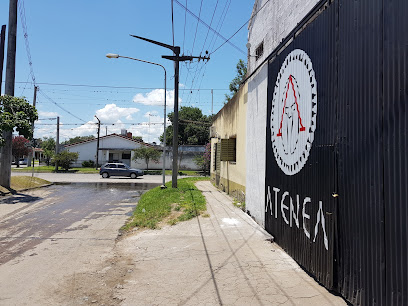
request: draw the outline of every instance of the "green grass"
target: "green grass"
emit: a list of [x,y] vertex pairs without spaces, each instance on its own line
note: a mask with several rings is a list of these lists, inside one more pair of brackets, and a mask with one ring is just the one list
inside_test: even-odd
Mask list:
[[[99,170],[92,168],[79,167],[77,168],[72,168],[68,170],[68,172],[79,173],[99,173]],[[55,172],[55,166],[37,166],[35,167],[34,167],[34,172],[39,173],[50,173]],[[26,167],[22,168],[12,168],[12,171],[17,172],[22,172],[27,173],[25,172],[32,173],[33,169],[32,167]],[[59,167],[59,171],[64,172],[64,170]]]
[[12,178],[11,176],[10,186],[11,184],[10,189],[5,188],[1,186],[0,187],[0,193],[5,193],[24,190],[27,189],[37,188],[40,187],[50,184],[50,182],[36,177],[24,176],[13,176]]
[[246,205],[244,201],[240,201],[240,203],[238,200],[234,199],[233,204],[234,206],[239,208],[244,211],[245,211],[245,209]]
[[180,221],[188,220],[199,215],[206,210],[206,199],[193,183],[200,180],[208,180],[208,178],[193,177],[178,180],[178,188],[175,189],[171,188],[171,182],[166,183],[167,189],[161,189],[158,187],[150,190],[143,194],[138,204],[133,213],[132,217],[122,229],[125,230],[129,230],[135,227],[142,228],[149,228],[154,229],[158,227],[158,223],[171,215],[172,211],[177,211],[179,216],[167,222],[173,225]]

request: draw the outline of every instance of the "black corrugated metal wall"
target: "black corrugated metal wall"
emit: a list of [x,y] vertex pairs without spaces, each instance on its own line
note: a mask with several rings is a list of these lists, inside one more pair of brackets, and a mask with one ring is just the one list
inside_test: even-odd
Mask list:
[[[267,157],[266,185],[267,203],[265,218],[266,229],[274,235],[278,243],[307,270],[313,274],[325,286],[338,292],[355,305],[408,305],[408,253],[407,248],[408,220],[408,111],[408,0],[336,0],[322,2],[319,8],[328,7],[303,29],[293,34],[293,41],[274,55],[269,64],[268,85]],[[287,55],[295,49],[303,49],[312,60],[317,82],[318,96],[317,124],[312,147],[307,163],[299,173],[289,176],[284,174],[277,165],[271,146],[270,118],[272,97],[278,73]],[[301,199],[307,196],[313,199],[307,209],[316,214],[318,200],[324,203],[329,249],[324,249],[321,235],[315,242],[303,234],[302,227],[290,226],[269,209],[276,195],[278,206],[289,201],[281,198],[286,190],[295,202],[298,195]],[[316,224],[316,215],[311,214],[309,222],[309,226]],[[333,198],[332,193],[338,193],[339,197]]]

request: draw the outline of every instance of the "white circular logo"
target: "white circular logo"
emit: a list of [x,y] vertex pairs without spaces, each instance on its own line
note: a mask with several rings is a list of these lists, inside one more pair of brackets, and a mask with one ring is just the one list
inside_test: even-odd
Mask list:
[[299,172],[303,167],[307,161],[314,137],[314,133],[316,126],[317,104],[317,85],[314,72],[310,58],[303,50],[297,49],[289,54],[285,59],[282,65],[277,78],[273,96],[270,124],[271,128],[271,136],[272,146],[276,161],[284,173],[288,175],[293,175]]

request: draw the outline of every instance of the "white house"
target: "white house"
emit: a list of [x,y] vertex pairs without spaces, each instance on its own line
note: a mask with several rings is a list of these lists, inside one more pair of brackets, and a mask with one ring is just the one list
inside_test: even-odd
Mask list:
[[[133,156],[133,150],[145,146],[152,146],[148,144],[131,138],[124,135],[110,134],[99,138],[98,161],[101,165],[108,162],[122,162],[132,167],[141,166],[145,163],[144,162],[138,161],[136,162],[132,160]],[[76,167],[80,167],[84,161],[88,161],[90,160],[96,162],[97,138],[72,144],[65,145],[65,149],[71,152],[77,152],[79,155],[77,162],[72,166]]]
[[[100,137],[98,155],[98,163],[101,165],[108,162],[121,162],[136,168],[146,169],[147,166],[144,160],[133,161],[134,154],[133,150],[143,146],[154,147],[160,150],[164,149],[160,146],[156,146],[137,140],[131,138],[131,135],[123,134],[125,135],[112,134]],[[72,165],[75,167],[81,167],[83,162],[91,160],[96,163],[97,139],[93,139],[63,146],[64,149],[73,152],[77,152],[79,155],[78,160]],[[179,170],[199,170],[199,167],[195,164],[194,159],[195,155],[203,154],[205,150],[205,146],[179,146]],[[165,162],[166,169],[171,169],[172,163],[172,147],[166,147]],[[157,163],[150,161],[148,167],[150,169],[162,169],[163,155]]]

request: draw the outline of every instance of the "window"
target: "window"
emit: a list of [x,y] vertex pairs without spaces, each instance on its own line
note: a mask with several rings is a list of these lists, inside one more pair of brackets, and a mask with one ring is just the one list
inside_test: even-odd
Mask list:
[[131,159],[131,154],[129,153],[122,153],[122,159]]
[[117,164],[118,168],[125,168],[127,167],[123,164],[118,164],[118,166]]
[[215,171],[219,171],[220,169],[220,147],[221,149],[220,145],[222,144],[218,143],[215,143],[214,146],[214,153],[213,166],[213,170]]
[[107,163],[106,168],[116,168],[116,165],[114,164],[108,164]]
[[231,161],[235,162],[236,160],[236,138],[230,138],[228,139],[221,139],[221,161]]
[[264,51],[264,47],[263,42],[259,44],[255,51],[255,57],[257,61],[261,56],[262,56]]

